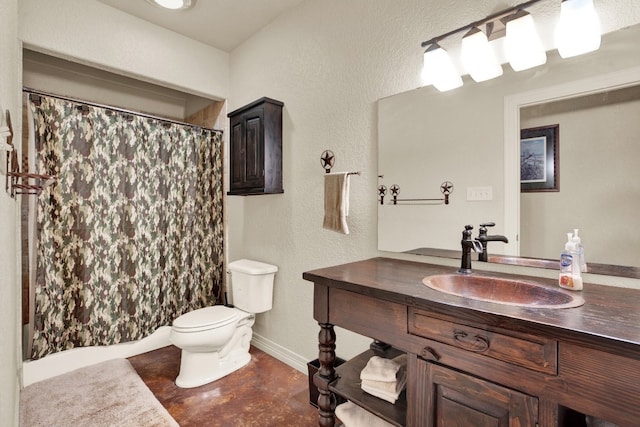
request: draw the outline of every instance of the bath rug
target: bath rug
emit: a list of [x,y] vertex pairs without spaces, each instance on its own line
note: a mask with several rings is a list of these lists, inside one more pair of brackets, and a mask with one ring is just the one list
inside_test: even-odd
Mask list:
[[84,427],[123,426],[131,427],[160,426],[174,427],[179,425],[155,397],[126,359],[115,359],[79,369],[29,385],[20,394],[20,427],[69,427],[80,426]]

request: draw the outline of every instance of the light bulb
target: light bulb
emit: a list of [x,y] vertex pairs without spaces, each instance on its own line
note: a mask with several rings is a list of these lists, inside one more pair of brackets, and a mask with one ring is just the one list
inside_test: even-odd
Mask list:
[[186,9],[192,7],[194,0],[147,0],[156,5],[164,8],[173,10]]
[[505,18],[506,24],[506,37],[505,44],[506,54],[512,68],[516,71],[520,71],[534,67],[546,63],[546,54],[536,30],[532,16],[527,12],[523,10],[519,10],[515,15]]
[[436,43],[434,43],[424,52],[424,67],[422,76],[424,81],[433,85],[437,89],[442,92],[454,89],[458,87],[462,86],[463,82],[447,52]]
[[503,74],[502,66],[497,62],[495,54],[485,34],[475,26],[462,39],[461,51],[462,61],[466,70],[473,79],[477,82],[485,81],[499,76]]
[[600,47],[601,39],[601,29],[600,20],[596,11],[592,0],[566,0],[561,3],[561,9],[560,18],[556,30],[556,41],[559,53],[562,58],[567,58],[590,52],[596,50]]

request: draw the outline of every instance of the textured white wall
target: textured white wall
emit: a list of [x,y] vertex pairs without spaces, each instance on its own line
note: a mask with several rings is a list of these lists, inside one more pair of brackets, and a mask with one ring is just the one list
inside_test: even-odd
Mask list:
[[83,63],[131,77],[201,96],[223,99],[228,98],[228,54],[219,50],[162,28],[94,0],[21,0],[20,5],[20,17],[19,26],[20,36],[25,46],[34,50]]
[[[19,386],[18,375],[20,339],[19,332],[19,309],[20,305],[19,292],[19,247],[18,242],[19,206],[18,201],[10,198],[3,187],[0,191],[0,251],[0,333],[3,343],[0,348],[0,425],[17,425],[18,392]],[[5,125],[5,110],[10,111],[15,134],[19,135],[21,117],[19,84],[20,76],[20,53],[17,24],[18,12],[18,0],[2,0],[0,4],[0,110],[1,114],[0,125]],[[3,183],[5,168],[5,153],[0,151],[0,167],[3,172],[0,176]]]
[[[317,326],[312,317],[313,286],[300,277],[305,270],[348,262],[382,254],[376,251],[377,124],[376,119],[377,99],[418,87],[422,60],[420,42],[488,15],[506,7],[501,0],[475,1],[405,0],[400,2],[361,0],[308,0],[258,33],[254,37],[232,52],[230,60],[230,110],[263,96],[273,97],[285,102],[284,125],[284,194],[243,198],[230,197],[227,204],[229,224],[229,252],[231,260],[244,257],[272,263],[280,268],[276,279],[273,311],[258,315],[255,332],[308,360],[317,357]],[[335,170],[362,170],[362,176],[352,178],[350,226],[352,234],[345,236],[322,229],[323,181],[319,158],[323,149],[332,149],[336,155]],[[605,32],[640,22],[640,3],[633,0],[619,0],[610,2],[597,1]],[[341,332],[338,336],[338,356],[349,357],[369,342]],[[552,21],[560,2],[541,2],[539,9],[549,16],[548,23]],[[533,269],[530,274],[549,274]],[[439,261],[422,257],[415,260]],[[515,269],[496,267],[510,272]]]
[[[179,120],[183,120],[212,104],[212,99],[189,94],[106,71],[29,50],[23,50],[22,73],[23,86],[28,88],[82,100],[87,100],[97,103]],[[226,121],[226,114],[220,114],[218,126],[222,127]]]
[[23,86],[29,88],[82,100],[88,100],[93,102],[182,120],[187,117],[186,112],[187,95],[181,92],[129,78],[72,62],[63,60],[27,50],[23,54]]

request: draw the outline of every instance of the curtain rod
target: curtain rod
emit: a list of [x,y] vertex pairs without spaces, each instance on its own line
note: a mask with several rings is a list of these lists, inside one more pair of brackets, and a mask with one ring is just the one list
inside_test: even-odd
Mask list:
[[153,115],[125,109],[109,105],[101,104],[84,100],[81,100],[65,96],[50,93],[30,88],[24,87],[22,92],[55,98],[80,104],[107,109],[113,111],[142,117],[175,124],[191,127],[193,128],[209,130],[223,133],[223,131],[218,129],[205,127],[163,117]]

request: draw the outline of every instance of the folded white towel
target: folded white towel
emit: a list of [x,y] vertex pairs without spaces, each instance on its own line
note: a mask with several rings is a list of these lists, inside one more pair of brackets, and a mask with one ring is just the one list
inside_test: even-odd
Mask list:
[[360,383],[370,389],[375,389],[384,392],[393,394],[401,392],[406,384],[406,369],[402,366],[396,375],[396,379],[390,382],[382,381],[366,380],[362,380]]
[[339,173],[333,173],[325,174],[324,197],[324,211],[323,228],[347,234],[349,234],[349,230],[346,219],[349,213],[349,175],[346,171]]
[[362,390],[374,396],[382,399],[390,403],[394,404],[405,387],[407,379],[406,370],[403,366],[398,372],[396,381],[390,382],[385,382],[369,380],[362,380],[361,385]]
[[397,373],[403,364],[406,365],[406,355],[402,355],[397,358],[399,360],[383,358],[378,356],[374,356],[370,358],[365,367],[360,374],[360,380],[368,380],[388,382],[395,382]]
[[346,427],[392,427],[393,425],[349,401],[336,407],[335,414]]

